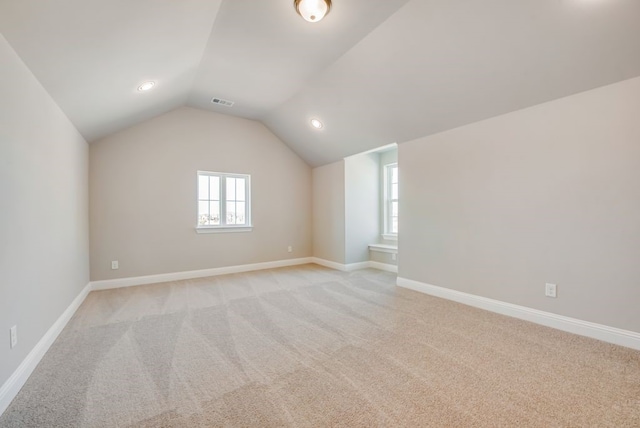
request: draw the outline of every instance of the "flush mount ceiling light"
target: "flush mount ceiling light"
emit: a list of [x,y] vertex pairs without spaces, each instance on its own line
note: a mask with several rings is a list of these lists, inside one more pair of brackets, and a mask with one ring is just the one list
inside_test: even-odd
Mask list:
[[312,127],[316,129],[320,129],[323,128],[323,124],[320,120],[316,119],[311,119],[310,124],[311,122]]
[[294,0],[294,5],[297,13],[309,22],[317,22],[323,19],[325,15],[329,13],[332,4],[331,0]]
[[143,83],[138,87],[138,91],[142,92],[147,91],[151,89],[155,86],[155,82],[153,81],[148,81]]

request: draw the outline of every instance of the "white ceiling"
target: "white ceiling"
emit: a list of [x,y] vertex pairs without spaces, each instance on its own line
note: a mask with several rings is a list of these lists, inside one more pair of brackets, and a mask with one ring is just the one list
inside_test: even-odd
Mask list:
[[[295,13],[292,0],[0,0],[0,31],[88,141],[94,141],[119,130],[184,105],[260,120],[312,166],[322,165],[356,153],[394,142],[399,143],[532,105],[640,75],[640,0],[335,0],[331,13],[320,23],[309,24]],[[145,94],[135,90],[144,80],[156,80],[157,87]],[[235,101],[233,108],[216,106],[209,102],[213,96]],[[326,126],[319,132],[308,126],[312,116],[321,119]]]

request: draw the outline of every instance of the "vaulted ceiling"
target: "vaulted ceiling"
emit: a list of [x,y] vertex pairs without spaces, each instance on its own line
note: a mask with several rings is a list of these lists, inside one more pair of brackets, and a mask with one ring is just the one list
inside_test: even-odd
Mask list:
[[[261,121],[312,166],[322,165],[359,152],[394,142],[399,143],[640,75],[640,0],[333,0],[333,11],[320,23],[307,23],[295,13],[292,0],[0,0],[0,31],[50,94],[89,142],[184,105]],[[141,93],[136,88],[147,79],[158,83],[152,91]],[[233,108],[211,104],[213,96],[235,101]],[[320,131],[310,127],[310,118],[318,118],[326,125]]]

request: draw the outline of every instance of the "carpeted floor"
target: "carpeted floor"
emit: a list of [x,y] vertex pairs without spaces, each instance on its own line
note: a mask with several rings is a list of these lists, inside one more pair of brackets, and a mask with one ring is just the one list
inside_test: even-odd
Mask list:
[[16,399],[0,419],[0,427],[322,427],[326,426],[489,427],[640,427],[640,352],[572,335],[395,287],[395,275],[374,270],[343,273],[312,265],[286,268],[91,293],[42,361]]

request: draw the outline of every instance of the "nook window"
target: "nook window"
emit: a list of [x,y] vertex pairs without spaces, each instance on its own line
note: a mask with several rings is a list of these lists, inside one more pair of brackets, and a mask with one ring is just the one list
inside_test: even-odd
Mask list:
[[388,235],[390,238],[397,237],[398,231],[398,166],[397,162],[392,164],[385,165],[384,170],[384,235]]

